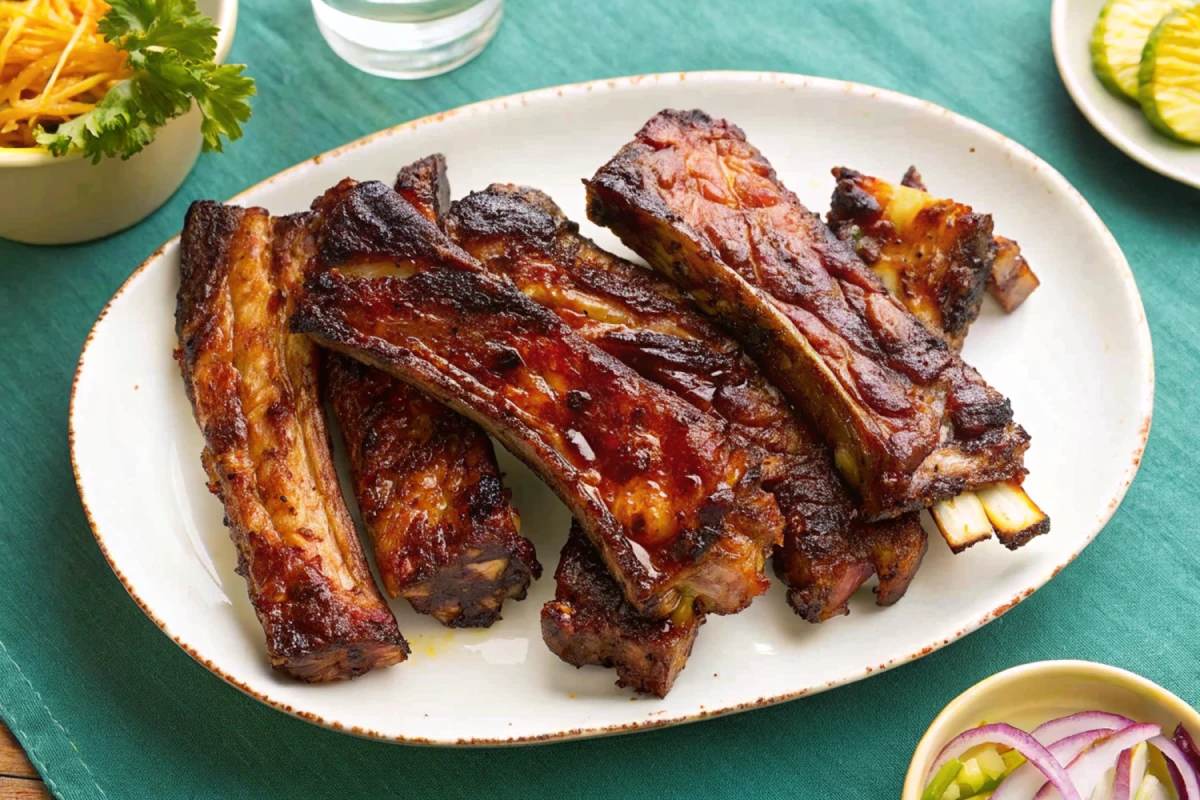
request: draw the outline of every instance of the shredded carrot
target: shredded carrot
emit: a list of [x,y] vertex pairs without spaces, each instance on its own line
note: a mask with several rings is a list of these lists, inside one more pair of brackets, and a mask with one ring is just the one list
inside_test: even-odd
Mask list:
[[92,110],[112,87],[132,74],[126,62],[126,54],[104,39],[96,30],[97,22],[110,8],[103,0],[0,0],[0,147],[36,147],[35,135],[38,127],[51,127]]

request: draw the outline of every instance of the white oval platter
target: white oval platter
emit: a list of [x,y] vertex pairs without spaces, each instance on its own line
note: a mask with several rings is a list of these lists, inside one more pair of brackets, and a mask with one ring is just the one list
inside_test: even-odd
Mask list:
[[919,166],[932,190],[994,214],[997,231],[1019,241],[1043,285],[1017,313],[1006,317],[990,299],[966,344],[966,358],[1013,401],[1018,418],[1033,435],[1027,489],[1053,518],[1053,532],[1014,554],[989,541],[955,558],[934,534],[924,566],[904,600],[890,609],[878,609],[865,589],[852,600],[851,615],[814,627],[792,614],[778,585],[741,615],[713,619],[704,627],[686,671],[665,700],[640,698],[615,687],[611,670],[575,669],[554,658],[540,640],[538,612],[553,593],[553,570],[570,519],[563,505],[516,460],[500,452],[524,525],[547,569],[525,602],[505,604],[504,619],[489,630],[449,631],[400,602],[392,603],[414,653],[409,662],[349,682],[318,686],[300,684],[270,670],[217,500],[207,493],[199,458],[202,443],[172,357],[179,240],[173,238],[138,269],[112,299],[87,340],[76,377],[70,419],[76,479],[99,544],[131,596],[173,641],[227,682],[278,709],[336,729],[386,740],[438,744],[493,744],[535,742],[651,728],[766,705],[839,686],[930,653],[996,618],[1050,579],[1083,549],[1116,509],[1137,469],[1150,424],[1154,380],[1150,339],[1135,281],[1117,244],[1089,205],[1054,169],[1000,134],[926,102],[865,86],[801,76],[754,73],[688,73],[627,78],[556,88],[481,103],[385,130],[283,172],[233,199],[283,213],[297,211],[342,177],[389,180],[400,166],[436,150],[446,154],[455,197],[498,181],[532,184],[548,192],[602,244],[624,252],[611,235],[586,223],[581,178],[591,175],[654,113],[665,107],[701,108],[740,124],[806,204],[824,211],[832,188],[831,166],[844,165],[896,180],[911,163]]

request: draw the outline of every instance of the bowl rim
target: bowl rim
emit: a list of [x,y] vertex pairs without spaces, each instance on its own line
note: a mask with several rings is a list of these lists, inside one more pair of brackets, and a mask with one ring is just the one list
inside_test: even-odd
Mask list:
[[1093,101],[1083,86],[1083,81],[1094,78],[1092,74],[1079,75],[1071,65],[1066,44],[1069,0],[1053,0],[1051,11],[1051,30],[1052,50],[1060,79],[1077,108],[1094,129],[1098,132],[1113,146],[1146,168],[1188,186],[1200,189],[1200,180],[1186,169],[1181,168],[1132,138],[1119,128]]
[[[72,153],[62,156],[55,156],[43,147],[19,148],[0,147],[0,168],[9,167],[34,167],[67,163],[82,159],[82,153]],[[238,15],[239,0],[216,0],[218,7],[213,20],[218,27],[214,60],[217,64],[223,63],[231,48]]]
[[1187,729],[1200,731],[1200,712],[1171,691],[1149,679],[1125,669],[1098,662],[1082,660],[1047,660],[1019,665],[994,674],[978,682],[961,693],[946,705],[932,721],[916,747],[904,780],[901,800],[919,800],[924,789],[926,773],[937,753],[952,738],[962,731],[943,731],[958,709],[981,694],[1054,674],[1099,680],[1131,690],[1154,704],[1170,711]]

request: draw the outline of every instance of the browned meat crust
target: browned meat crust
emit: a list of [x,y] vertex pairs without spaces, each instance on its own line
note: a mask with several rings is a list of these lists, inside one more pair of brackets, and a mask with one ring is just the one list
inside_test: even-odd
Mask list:
[[271,665],[304,681],[324,681],[348,678],[404,660],[409,650],[391,613],[374,584],[339,489],[330,454],[328,433],[319,401],[317,351],[309,341],[286,331],[293,290],[300,282],[299,257],[307,247],[304,216],[274,220],[262,209],[243,209],[199,201],[189,209],[182,237],[181,279],[176,316],[180,348],[176,353],[193,410],[207,443],[202,458],[212,489],[223,501],[226,522],[238,551],[239,571],[247,580],[251,601],[265,633]]
[[381,184],[345,181],[315,204],[323,216],[319,261],[326,269],[310,279],[291,323],[294,332],[311,334],[321,342],[402,378],[477,421],[534,469],[566,502],[608,564],[631,603],[644,613],[665,617],[693,597],[698,611],[734,614],[767,588],[761,568],[765,553],[778,541],[783,523],[773,497],[761,489],[761,451],[734,442],[721,425],[583,341],[553,315],[506,282],[490,274],[391,189]]
[[[994,255],[989,272],[987,283],[988,290],[999,302],[1006,313],[1012,313],[1039,286],[1040,282],[1022,255],[1018,244],[1013,240],[997,235],[994,239]],[[921,175],[915,166],[910,166],[900,184],[924,192],[928,192]]]
[[721,319],[831,444],[838,468],[861,496],[864,513],[874,519],[897,515],[1002,480],[1020,480],[1029,436],[1012,421],[1011,404],[893,298],[872,271],[778,180],[773,169],[736,126],[698,112],[664,111],[648,122],[630,143],[588,183],[589,217],[613,229],[627,245],[692,293],[706,310]]
[[445,157],[441,153],[428,156],[405,167],[400,170],[394,183],[394,190],[411,205],[440,227],[444,217],[450,206],[450,189],[446,171]]
[[684,614],[673,620],[654,619],[641,614],[626,601],[619,586],[609,573],[603,561],[577,523],[573,524],[555,575],[557,588],[554,600],[546,603],[541,613],[543,637],[552,652],[573,666],[597,665],[617,669],[618,685],[665,697],[685,665],[700,627],[704,621],[704,614]]
[[959,350],[971,323],[977,318],[994,258],[993,224],[990,215],[976,213],[968,206],[932,196],[919,189],[891,184],[843,167],[832,170],[837,181],[828,217],[829,225],[838,237],[848,242],[895,296],[932,331],[942,333],[954,349]]
[[404,596],[418,612],[429,614],[450,627],[488,627],[499,619],[504,599],[523,599],[531,579],[542,572],[531,543],[518,533],[519,518],[502,483],[491,442],[481,428],[410,386],[344,355],[331,353],[326,358],[327,389],[347,446],[356,496],[374,545],[377,568],[390,596]]
[[[731,422],[738,433],[773,454],[765,484],[774,493],[786,520],[784,545],[775,551],[776,572],[789,583],[789,602],[805,618],[815,623],[846,612],[848,597],[877,571],[881,578],[880,605],[894,603],[904,592],[925,553],[926,537],[915,512],[886,523],[869,525],[856,518],[854,503],[835,471],[826,445],[794,415],[788,403],[730,337],[703,314],[692,299],[671,282],[638,265],[608,253],[583,236],[549,197],[534,188],[495,185],[454,203],[446,219],[449,235],[490,270],[511,279],[522,291],[553,311],[577,332],[648,379],[666,387],[696,407]],[[637,645],[626,641],[622,646],[627,652]],[[576,605],[588,602],[576,594]]]

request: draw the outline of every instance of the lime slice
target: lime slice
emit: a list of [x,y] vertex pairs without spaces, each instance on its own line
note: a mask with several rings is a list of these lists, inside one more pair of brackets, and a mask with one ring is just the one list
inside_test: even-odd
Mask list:
[[1189,9],[1171,13],[1156,26],[1146,44],[1139,73],[1139,97],[1144,113],[1153,126],[1167,134],[1187,142],[1200,143],[1200,4]]
[[1095,74],[1112,93],[1137,101],[1139,88],[1138,73],[1144,47],[1155,26],[1170,12],[1191,6],[1191,0],[1107,0],[1093,31],[1091,49]]

